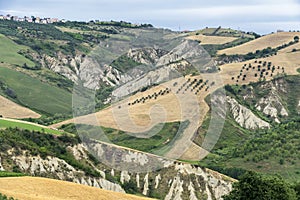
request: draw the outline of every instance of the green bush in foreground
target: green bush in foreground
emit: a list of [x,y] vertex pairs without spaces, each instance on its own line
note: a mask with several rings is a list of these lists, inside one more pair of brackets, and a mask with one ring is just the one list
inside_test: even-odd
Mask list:
[[3,177],[16,177],[25,176],[25,174],[21,173],[12,172],[0,171],[0,178]]
[[0,200],[14,200],[14,198],[12,197],[7,197],[7,196],[0,193]]
[[254,172],[248,172],[242,176],[239,182],[234,183],[232,192],[228,195],[224,196],[224,200],[281,200],[297,200],[296,193],[292,186],[287,183],[281,178],[276,176],[276,177],[265,176],[258,174]]

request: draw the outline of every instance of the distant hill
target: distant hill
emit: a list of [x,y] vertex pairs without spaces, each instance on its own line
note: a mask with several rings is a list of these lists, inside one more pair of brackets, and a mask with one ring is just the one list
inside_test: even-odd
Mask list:
[[[160,199],[220,199],[231,191],[233,182],[248,170],[260,172],[268,175],[279,174],[292,183],[299,178],[299,127],[300,99],[299,94],[300,52],[298,32],[282,32],[261,36],[255,33],[219,27],[184,33],[153,27],[149,25],[135,25],[125,22],[75,22],[40,24],[0,20],[0,113],[4,118],[0,120],[0,176],[23,175],[39,176],[78,183],[73,189],[69,187],[59,195],[64,198],[70,197],[70,193],[79,198],[74,188],[92,191],[85,196],[94,195],[98,189],[81,186],[86,185],[119,192]],[[0,193],[19,198],[36,198],[18,189],[24,184],[33,181],[42,198],[42,194],[56,198],[55,193],[37,186],[46,183],[57,190],[67,183],[25,177],[21,178],[0,179]],[[20,187],[11,187],[4,190],[3,184],[18,184]],[[6,117],[23,119],[18,121]],[[231,177],[215,172],[221,172]]]
[[201,45],[210,44],[223,44],[231,42],[237,39],[236,37],[217,36],[213,36],[199,35],[192,35],[187,38],[189,39],[196,40],[200,42]]
[[257,39],[241,45],[234,47],[218,51],[218,54],[225,54],[229,55],[236,54],[246,54],[250,52],[254,52],[257,50],[262,50],[269,47],[274,48],[275,48],[284,44],[288,44],[289,42],[294,41],[294,37],[296,36],[300,36],[300,33],[294,32],[282,32],[278,33],[275,33],[264,36]]

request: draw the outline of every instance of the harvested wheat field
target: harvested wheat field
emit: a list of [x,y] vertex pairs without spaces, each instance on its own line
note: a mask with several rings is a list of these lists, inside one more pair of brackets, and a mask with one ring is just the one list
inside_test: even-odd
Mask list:
[[[300,43],[299,42],[295,44],[294,44],[283,49],[279,50],[279,52],[284,53],[295,53],[293,52],[292,52],[294,48],[295,49],[298,51],[300,50]],[[300,34],[299,32],[299,36],[300,38]]]
[[[146,131],[145,127],[151,128],[154,125],[161,122],[171,122],[189,120],[193,119],[198,116],[197,123],[200,124],[203,118],[208,111],[208,106],[204,100],[209,93],[224,85],[218,74],[211,74],[205,74],[197,76],[189,76],[171,80],[158,86],[153,87],[143,92],[140,92],[121,101],[107,108],[93,114],[83,116],[68,120],[52,125],[52,127],[59,127],[64,124],[72,123],[76,122],[77,123],[108,127],[130,132],[135,132]],[[202,79],[203,83],[207,80],[204,87],[196,93],[197,89],[183,87],[183,85],[194,80],[198,80]],[[140,99],[151,96],[167,89],[168,88],[169,92],[157,96],[157,98],[146,99],[145,101],[141,101]],[[177,90],[181,87],[184,88],[179,91]],[[135,103],[138,99],[141,102]],[[196,111],[199,115],[195,116]],[[195,110],[196,107],[200,110]]]
[[39,118],[41,115],[27,108],[21,106],[0,95],[0,115],[2,115],[4,117],[11,118],[15,118],[19,119],[24,118]]
[[[130,132],[137,133],[144,132],[151,129],[155,125],[159,123],[189,120],[192,124],[184,132],[183,137],[174,144],[174,148],[167,156],[171,158],[183,152],[187,152],[182,157],[192,159],[192,157],[201,155],[205,153],[201,147],[196,148],[191,139],[196,128],[201,125],[205,116],[210,109],[204,100],[207,95],[226,84],[247,84],[261,80],[270,80],[277,76],[285,73],[290,75],[297,74],[297,69],[300,65],[300,52],[292,53],[279,53],[275,56],[259,59],[255,59],[239,63],[232,63],[220,66],[220,71],[218,74],[214,73],[202,74],[198,76],[188,76],[184,78],[175,79],[168,82],[136,94],[111,106],[96,113],[72,119],[53,125],[53,127],[59,127],[64,124],[73,123],[85,124],[108,127]],[[205,88],[209,86],[207,92],[204,88],[196,94],[190,87],[187,91],[185,86],[179,93],[177,90],[189,81],[204,79],[202,81],[209,80]],[[142,100],[143,98],[151,96],[155,93],[166,90],[167,88],[171,91],[154,99],[150,99]],[[194,109],[199,108],[198,112]],[[216,84],[212,85],[213,81]]]
[[282,32],[278,33],[275,33],[263,36],[259,38],[243,44],[238,46],[218,51],[218,54],[225,54],[229,55],[238,54],[246,54],[250,52],[254,52],[257,50],[261,50],[265,48],[270,47],[274,48],[282,45],[286,43],[286,44],[290,42],[290,41],[294,41],[294,37],[297,35],[300,36],[300,33],[294,32]]
[[[201,124],[202,119],[208,111],[208,107],[204,100],[206,96],[216,89],[226,84],[247,84],[251,82],[257,82],[261,79],[270,80],[277,76],[285,73],[289,75],[298,74],[297,70],[300,65],[300,51],[287,53],[279,51],[277,55],[259,59],[254,59],[239,63],[233,63],[222,65],[218,74],[214,73],[202,74],[198,76],[175,79],[155,87],[149,89],[143,92],[139,92],[113,105],[94,114],[84,116],[75,118],[76,123],[88,124],[92,125],[108,127],[130,132],[136,132],[147,131],[156,124],[162,122],[169,122],[182,121],[193,118],[192,114],[196,112],[191,109],[196,107],[200,109],[199,111],[200,115],[197,121]],[[203,89],[196,94],[190,90],[177,92],[178,88],[184,84],[189,79],[201,79],[210,81],[208,85],[214,82],[218,82],[206,91]],[[260,40],[267,37],[271,37],[283,41],[284,39],[292,40],[297,33],[278,33],[266,36],[254,41]],[[170,90],[167,94],[161,95],[154,99],[143,99],[168,88]],[[73,123],[74,118],[51,126],[58,128],[64,124]],[[258,68],[260,64],[264,72],[260,78],[261,72]],[[263,62],[270,63],[270,66],[263,66]],[[274,68],[273,72],[270,68]]]
[[[264,76],[266,80],[271,80],[276,76],[284,73],[288,75],[294,75],[299,74],[296,69],[300,68],[300,62],[299,58],[300,56],[300,52],[283,53],[279,52],[277,55],[259,59],[255,59],[243,62],[237,63],[233,63],[227,64],[220,66],[220,74],[223,80],[224,84],[248,84],[251,82],[255,82],[259,81],[259,75],[261,72],[257,70],[258,65],[263,66],[260,68],[265,68],[268,73],[267,76],[264,72]],[[267,66],[263,67],[264,62],[268,63],[271,62],[271,68],[276,67],[273,73],[269,70]],[[237,76],[241,74],[246,76],[245,80],[239,79],[239,82],[236,82]],[[242,69],[245,64],[246,66],[244,70]],[[251,63],[251,69],[249,66]],[[284,70],[281,70],[283,66]],[[256,78],[255,75],[256,74],[258,75]],[[261,60],[261,64],[259,63]],[[248,70],[245,69],[249,68]],[[273,74],[273,76],[270,75]],[[234,79],[231,78],[234,77]]]
[[188,37],[187,38],[187,39],[196,40],[196,41],[200,41],[201,46],[202,45],[207,44],[223,44],[231,42],[237,39],[236,37],[232,37],[218,36],[214,36],[198,35],[193,35]]
[[[170,81],[142,92],[140,92],[107,108],[96,113],[71,119],[51,126],[54,127],[59,127],[64,124],[73,123],[109,127],[133,133],[142,133],[151,129],[151,128],[159,123],[172,122],[180,121],[181,122],[188,120],[190,124],[184,131],[181,138],[174,143],[172,151],[171,149],[166,156],[170,158],[176,158],[184,152],[187,152],[184,157],[194,157],[195,160],[199,159],[199,155],[203,155],[202,148],[193,148],[193,151],[189,151],[188,150],[191,146],[195,147],[192,142],[192,138],[197,128],[201,125],[204,118],[209,110],[209,108],[204,99],[211,92],[223,85],[220,78],[214,74],[208,74],[210,75],[196,76],[189,76],[176,79]],[[196,84],[195,80],[200,81],[201,78],[203,82],[201,84],[202,85],[206,84],[200,90],[200,83],[197,88],[192,90],[192,86],[187,89],[187,85],[190,84],[194,81],[194,85]],[[167,92],[154,98],[149,99],[149,96],[153,96],[153,94],[158,94],[162,91],[166,91],[168,87],[168,92]],[[148,97],[144,102],[139,100]],[[191,152],[194,154],[192,155],[187,155]],[[182,88],[180,92],[178,88]],[[194,153],[196,149],[198,153]]]
[[110,200],[114,199],[123,200],[137,200],[150,199],[132,195],[124,194],[105,190],[93,187],[86,186],[74,183],[69,182],[43,178],[31,177],[14,177],[10,178],[0,178],[0,193],[22,200],[72,200],[96,200]]

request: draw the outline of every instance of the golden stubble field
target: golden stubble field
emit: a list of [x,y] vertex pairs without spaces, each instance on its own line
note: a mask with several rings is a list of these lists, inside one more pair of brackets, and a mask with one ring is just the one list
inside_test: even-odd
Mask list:
[[250,52],[254,52],[257,50],[261,50],[265,48],[270,47],[274,48],[282,45],[286,43],[286,44],[290,42],[290,41],[294,41],[294,39],[295,35],[300,37],[300,33],[296,32],[282,32],[278,33],[275,33],[263,36],[259,38],[235,47],[225,49],[218,51],[218,55],[225,54],[229,55],[238,54],[246,54]]
[[[208,152],[193,143],[192,138],[197,126],[201,126],[203,120],[209,109],[209,107],[204,100],[207,95],[219,88],[227,84],[239,84],[241,85],[259,81],[260,71],[257,70],[259,62],[271,62],[275,69],[271,77],[271,71],[264,75],[265,80],[270,80],[277,75],[285,73],[291,75],[298,74],[297,69],[300,68],[300,52],[289,52],[281,51],[276,55],[259,59],[255,59],[239,63],[233,63],[222,65],[218,73],[208,73],[193,77],[189,76],[178,78],[151,88],[143,92],[140,92],[116,103],[107,108],[93,114],[75,118],[61,122],[52,126],[57,128],[64,124],[73,123],[85,124],[108,127],[118,129],[129,132],[137,133],[146,131],[150,129],[155,125],[159,123],[180,121],[189,120],[191,123],[190,128],[186,129],[183,138],[175,143],[173,148],[168,155],[171,158],[175,158],[175,155],[183,154],[182,159],[195,160],[205,156]],[[189,90],[177,92],[178,88],[189,80],[198,79],[209,80],[208,84],[210,87],[206,92],[203,88],[196,96],[194,91]],[[169,93],[159,96],[155,99],[146,100],[145,102],[140,102],[133,105],[127,105],[137,100],[151,95],[167,88],[172,89]],[[295,33],[291,33],[289,37],[293,37]],[[241,77],[246,75],[244,81]],[[215,83],[213,86],[209,85],[213,82]],[[241,78],[236,78],[239,74]],[[251,69],[248,65],[251,64]],[[284,67],[284,72],[281,68]]]
[[[232,80],[232,77],[235,76],[239,75],[241,69],[244,65],[245,64],[249,65],[249,63],[253,66],[255,66],[256,68],[255,70],[250,70],[246,72],[244,70],[243,74],[247,74],[246,80],[245,81],[241,81],[237,84],[247,84],[251,82],[257,82],[259,78],[255,77],[254,76],[255,73],[259,73],[257,71],[257,67],[258,63],[255,63],[255,60],[264,62],[264,61],[268,62],[272,62],[272,66],[275,66],[276,68],[274,75],[277,75],[277,72],[282,74],[282,70],[277,70],[277,67],[280,66],[280,68],[284,67],[284,72],[289,75],[294,75],[299,74],[296,69],[300,68],[300,62],[299,58],[300,56],[300,52],[296,52],[290,53],[279,52],[277,55],[265,58],[251,60],[239,63],[234,63],[223,65],[219,68],[221,68],[220,74],[224,82],[224,84],[236,84],[236,80]],[[272,77],[270,75],[266,76],[266,80],[270,80],[274,77]]]
[[208,36],[200,34],[199,35],[195,35],[189,36],[186,38],[192,40],[200,41],[201,46],[203,44],[223,44],[231,42],[239,38],[235,37],[231,37],[219,36]]
[[14,177],[10,178],[0,178],[0,193],[22,200],[44,200],[48,199],[55,200],[93,200],[97,199],[100,200],[110,200],[114,199],[123,200],[145,200],[150,198],[139,197],[137,196],[114,192],[101,189],[64,181],[43,178],[33,177]]
[[[199,151],[193,154],[194,159],[198,159],[208,152],[193,144],[192,139],[195,132],[202,122],[209,109],[209,108],[204,99],[209,93],[217,88],[221,87],[222,83],[217,74],[204,75],[191,77],[189,76],[178,78],[149,89],[143,92],[139,92],[132,96],[114,104],[107,108],[96,113],[72,119],[51,126],[57,128],[64,124],[72,123],[85,124],[108,127],[134,133],[140,133],[149,130],[154,126],[159,123],[171,122],[188,120],[190,123],[181,138],[175,142],[174,147],[166,156],[170,158],[178,158],[177,156],[188,150],[193,145],[193,150],[197,149]],[[190,82],[196,79],[198,80],[202,79],[203,81],[208,80],[207,86],[203,88],[197,95],[195,94],[196,90],[191,91],[191,88],[178,92],[178,88],[188,81],[190,78]],[[128,103],[132,103],[138,99],[152,95],[166,89],[167,88],[171,89],[169,93],[163,95],[159,95],[156,99],[153,98],[144,102],[137,103],[133,105],[128,105]],[[206,92],[205,90],[208,85],[210,87]]]
[[21,119],[24,118],[39,118],[41,115],[25,107],[23,107],[2,96],[0,94],[0,115],[4,116],[2,117],[13,118]]
[[[131,96],[114,104],[107,108],[93,114],[75,118],[76,122],[93,125],[99,125],[119,129],[126,131],[137,132],[141,131],[145,126],[150,127],[159,122],[168,122],[181,121],[192,117],[193,115],[192,111],[195,111],[194,104],[197,103],[201,113],[206,113],[208,108],[204,100],[206,96],[216,89],[226,84],[236,84],[236,79],[232,81],[232,77],[235,77],[240,74],[240,71],[245,64],[248,65],[257,66],[259,61],[271,62],[276,68],[273,76],[282,73],[281,67],[284,67],[284,71],[286,74],[293,75],[298,74],[297,69],[300,68],[300,52],[287,53],[279,52],[276,56],[272,56],[267,58],[255,59],[239,63],[231,63],[220,66],[220,73],[209,73],[191,77],[189,76],[184,77],[167,82]],[[204,88],[196,95],[188,90],[183,95],[183,91],[177,94],[176,91],[178,87],[189,79],[198,79],[209,80],[208,85],[212,82],[217,82],[214,86],[210,87],[208,91],[204,91]],[[171,92],[162,96],[158,96],[157,99],[146,100],[145,103],[136,103],[138,104],[128,106],[128,103],[130,103],[137,99],[156,93],[166,88],[170,88]],[[244,70],[243,73],[247,75],[246,80],[240,80],[237,84],[248,84],[251,82],[256,82],[260,79],[254,76],[255,73],[260,73],[256,70],[250,69],[248,71]],[[73,123],[75,119],[70,119],[54,125],[52,126],[57,128],[64,124]],[[269,76],[265,76],[266,80],[270,80],[274,77]],[[176,87],[173,86],[175,82],[178,83]],[[276,69],[280,65],[280,70]]]

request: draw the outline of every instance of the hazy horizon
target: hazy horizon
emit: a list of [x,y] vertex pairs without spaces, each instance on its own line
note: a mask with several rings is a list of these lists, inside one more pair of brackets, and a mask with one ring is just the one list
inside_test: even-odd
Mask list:
[[108,21],[112,20],[119,21],[123,20],[134,23],[148,23],[152,24],[156,27],[177,30],[196,30],[208,27],[216,27],[220,26],[239,30],[252,31],[262,34],[266,34],[281,29],[286,31],[293,30],[300,30],[300,0],[288,0],[284,2],[277,0],[272,1],[270,0],[263,1],[253,0],[245,2],[241,2],[236,0],[231,0],[219,2],[215,0],[205,1],[189,0],[185,2],[167,0],[163,2],[156,0],[130,0],[126,1],[118,0],[103,1],[91,0],[81,1],[61,0],[42,0],[44,1],[32,0],[23,1],[21,0],[12,0],[10,1],[0,2],[0,13],[21,16],[28,15],[26,16],[54,17],[74,21],[86,21],[95,20]]

